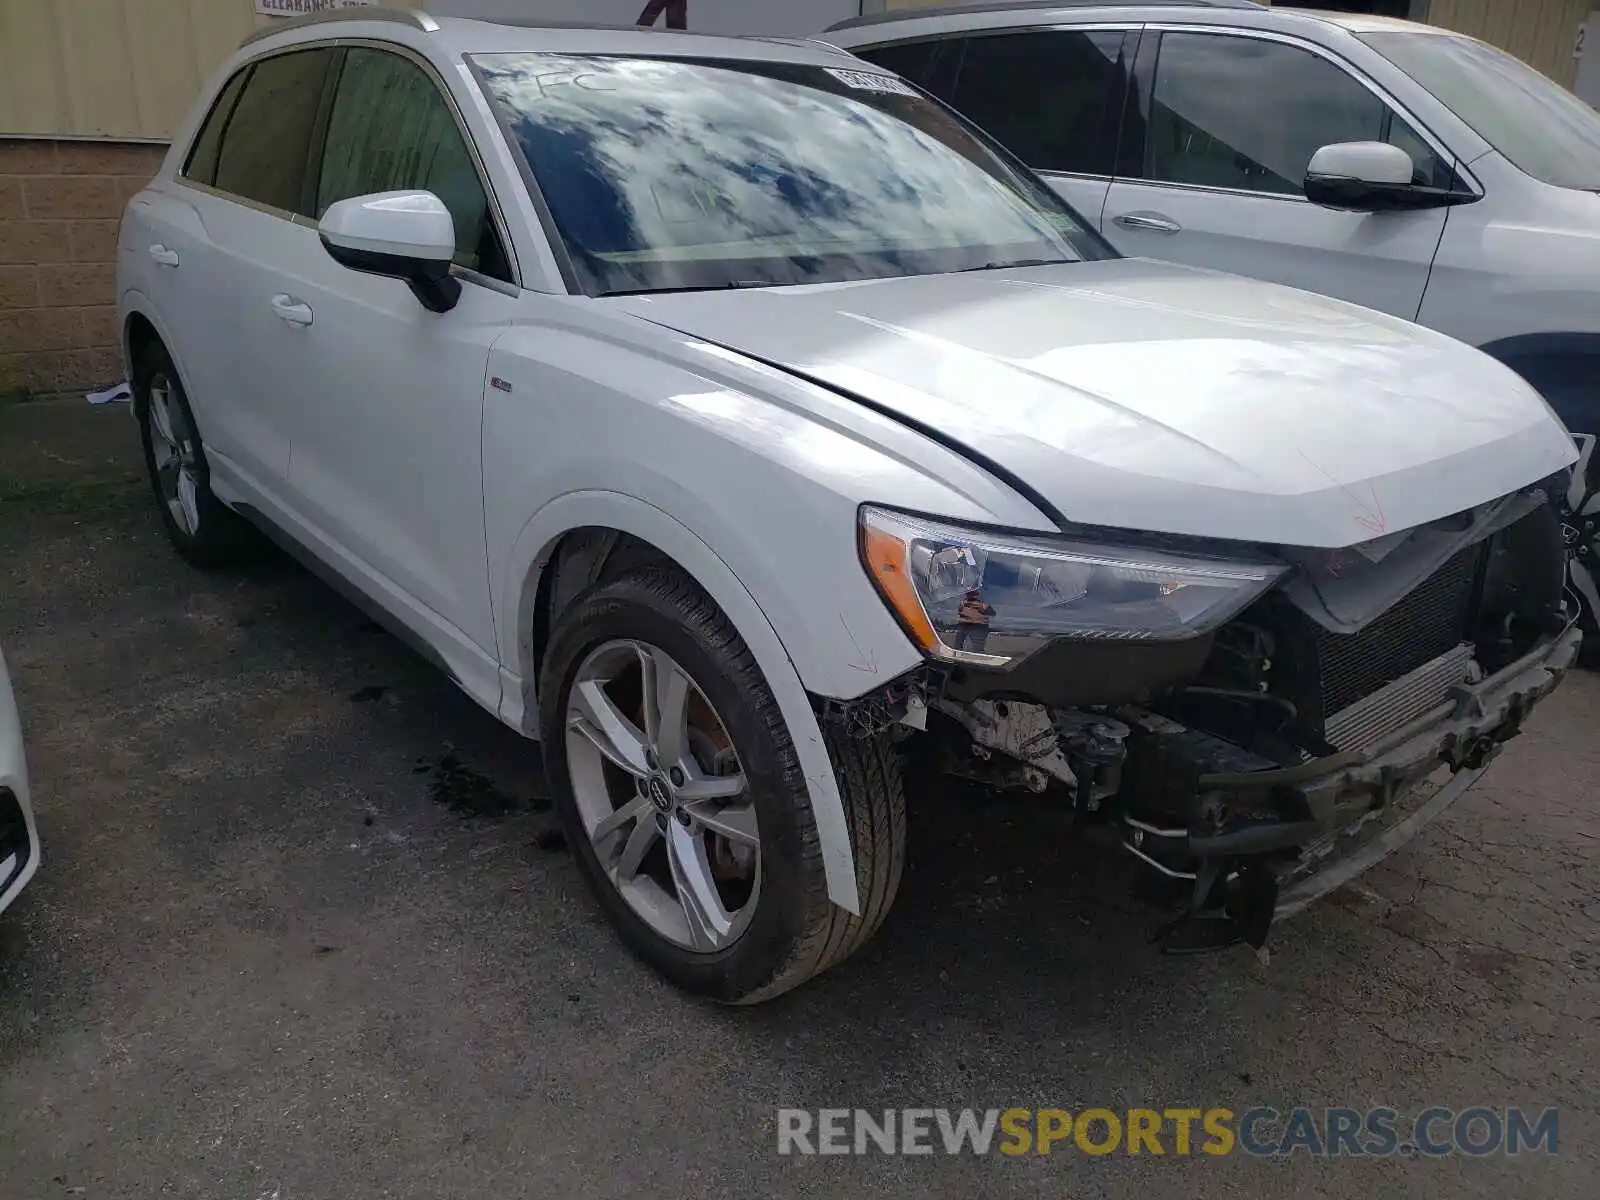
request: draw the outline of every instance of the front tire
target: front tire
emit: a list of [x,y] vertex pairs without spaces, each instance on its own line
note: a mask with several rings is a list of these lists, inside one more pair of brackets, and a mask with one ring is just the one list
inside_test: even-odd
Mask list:
[[877,932],[898,890],[905,854],[905,810],[898,755],[886,738],[845,739],[826,734],[849,821],[863,912],[858,918],[830,903],[805,780],[784,719],[753,657],[731,623],[694,583],[674,568],[650,567],[599,585],[559,614],[541,670],[541,732],[546,766],[561,821],[581,873],[623,939],[637,955],[684,990],[725,1003],[755,1003],[779,996],[846,958]]
[[159,343],[150,343],[139,354],[135,364],[133,387],[147,472],[166,533],[179,554],[195,566],[210,567],[235,562],[248,555],[257,544],[248,525],[214,496],[210,486],[209,467],[194,415],[171,357]]

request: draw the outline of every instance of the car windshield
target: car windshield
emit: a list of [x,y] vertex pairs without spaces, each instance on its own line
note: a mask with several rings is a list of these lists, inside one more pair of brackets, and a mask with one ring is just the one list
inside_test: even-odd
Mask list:
[[583,290],[591,295],[830,282],[1108,257],[1114,253],[1047,187],[998,152],[961,119],[894,76],[863,70],[780,63],[639,57],[495,54],[471,59],[525,159]]
[[1525,173],[1553,186],[1600,191],[1600,114],[1563,88],[1514,57],[1476,41],[1441,34],[1381,32],[1361,35],[1363,41],[1403,70],[1459,116],[1503,156]]

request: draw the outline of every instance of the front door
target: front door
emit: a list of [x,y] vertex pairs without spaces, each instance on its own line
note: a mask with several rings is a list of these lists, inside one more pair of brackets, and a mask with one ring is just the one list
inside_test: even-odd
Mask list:
[[[282,353],[293,358],[298,385],[293,401],[298,414],[289,468],[290,495],[306,521],[354,560],[345,566],[386,599],[432,627],[429,633],[474,649],[479,663],[498,661],[487,574],[483,518],[482,419],[488,348],[519,309],[519,294],[473,153],[450,102],[430,69],[398,51],[355,46],[345,52],[316,173],[314,214],[343,198],[392,190],[429,189],[449,207],[457,226],[456,270],[464,285],[458,306],[443,314],[428,312],[401,281],[346,270],[324,252],[315,228],[305,228],[306,249],[283,290],[305,323],[282,338]],[[480,681],[462,680],[476,693]]]
[[1100,229],[1120,251],[1266,279],[1333,296],[1414,321],[1448,213],[1444,208],[1413,212],[1357,213],[1322,208],[1305,200],[1302,183],[1311,157],[1323,144],[1364,140],[1388,141],[1412,154],[1418,182],[1450,187],[1453,168],[1407,121],[1351,72],[1303,44],[1245,34],[1173,31],[1146,34],[1139,52],[1137,105],[1131,105],[1116,177],[1109,188]]

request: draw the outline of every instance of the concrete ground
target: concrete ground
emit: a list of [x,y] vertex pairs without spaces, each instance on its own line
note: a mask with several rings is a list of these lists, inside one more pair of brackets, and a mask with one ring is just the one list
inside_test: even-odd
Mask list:
[[[1150,926],[1122,897],[1122,864],[1063,844],[1026,804],[965,805],[949,795],[917,795],[909,877],[885,931],[856,961],[782,1001],[751,1011],[720,1011],[683,998],[631,961],[596,913],[565,854],[536,846],[546,806],[536,753],[307,574],[282,560],[236,574],[201,575],[170,554],[139,478],[127,410],[41,404],[0,408],[0,629],[26,725],[46,860],[32,888],[0,922],[0,1196],[277,1198],[687,1196],[1241,1196],[1573,1198],[1593,1194],[1600,1087],[1600,825],[1600,676],[1575,676],[1450,816],[1362,882],[1276,932],[1270,964],[1241,951],[1191,960],[1157,956],[1144,945]],[[1109,1107],[1471,1106],[1561,1107],[1559,1156],[1330,1161],[1140,1156],[778,1158],[776,1107]]]

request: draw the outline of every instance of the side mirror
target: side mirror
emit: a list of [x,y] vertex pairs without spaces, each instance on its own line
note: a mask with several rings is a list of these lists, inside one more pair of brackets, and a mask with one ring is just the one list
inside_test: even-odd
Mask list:
[[1304,183],[1305,197],[1314,203],[1336,209],[1370,212],[1418,210],[1467,203],[1479,198],[1474,193],[1413,184],[1415,165],[1407,151],[1387,143],[1367,141],[1323,145],[1311,158]]
[[427,191],[395,191],[354,197],[331,204],[318,223],[322,243],[334,261],[353,270],[403,280],[425,307],[434,312],[447,312],[457,304],[461,290],[460,282],[449,273],[455,249],[455,223],[440,198]]

